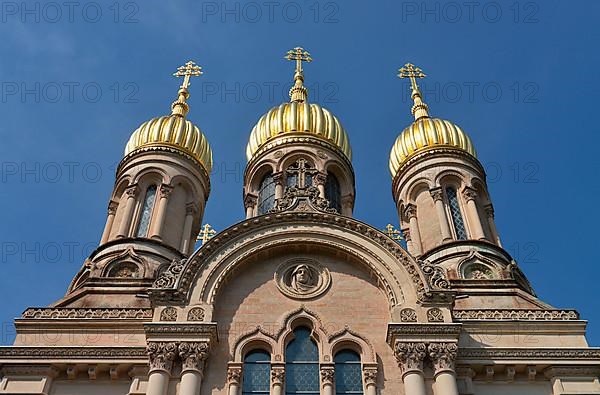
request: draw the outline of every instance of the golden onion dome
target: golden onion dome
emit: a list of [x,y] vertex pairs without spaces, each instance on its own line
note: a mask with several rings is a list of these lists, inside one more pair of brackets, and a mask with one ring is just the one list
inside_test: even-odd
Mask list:
[[308,62],[313,61],[309,53],[299,46],[287,52],[286,59],[296,61],[296,67],[294,77],[295,82],[289,92],[291,101],[280,105],[271,109],[261,117],[252,130],[246,150],[247,158],[249,162],[255,153],[261,148],[277,137],[283,134],[297,134],[315,137],[331,144],[337,148],[350,160],[351,156],[351,149],[349,139],[347,134],[337,117],[328,110],[317,104],[307,102],[307,88],[303,85],[304,79],[302,67],[302,62]]
[[393,178],[397,176],[400,169],[413,157],[419,153],[436,148],[454,149],[470,155],[476,158],[476,153],[470,138],[458,125],[446,120],[435,118],[430,118],[427,105],[422,100],[421,93],[415,79],[426,77],[421,70],[408,62],[400,71],[399,78],[410,78],[411,83],[412,97],[414,104],[411,111],[415,118],[414,122],[403,130],[396,140],[390,153],[389,168]]
[[179,67],[174,76],[185,78],[179,90],[177,99],[171,106],[172,114],[154,118],[142,123],[132,134],[125,148],[125,157],[137,150],[155,147],[163,147],[173,149],[189,156],[196,160],[209,174],[212,168],[212,152],[208,141],[199,128],[186,118],[189,108],[187,101],[189,94],[188,90],[190,77],[202,74],[201,68],[190,61],[184,66]]

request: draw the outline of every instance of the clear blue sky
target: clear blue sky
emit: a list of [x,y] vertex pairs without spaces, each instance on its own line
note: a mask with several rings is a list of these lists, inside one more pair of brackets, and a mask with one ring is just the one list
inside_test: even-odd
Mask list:
[[429,74],[422,88],[433,115],[452,120],[469,133],[485,167],[502,242],[529,278],[540,298],[559,308],[576,308],[589,323],[589,343],[600,345],[600,311],[595,290],[600,274],[597,234],[598,214],[599,134],[595,108],[600,86],[598,41],[599,1],[554,1],[480,2],[470,8],[462,2],[430,2],[424,10],[422,1],[331,1],[301,0],[289,2],[170,2],[145,0],[129,2],[75,2],[73,6],[40,2],[3,2],[0,17],[0,136],[2,223],[0,230],[0,314],[2,343],[10,343],[14,332],[10,322],[29,306],[44,306],[60,298],[87,255],[98,243],[105,221],[107,202],[113,186],[115,167],[131,132],[145,120],[168,112],[179,85],[170,73],[190,58],[202,65],[206,74],[192,83],[189,117],[201,127],[214,149],[215,169],[205,220],[219,230],[243,219],[242,186],[246,140],[255,121],[268,109],[282,101],[291,81],[293,65],[282,59],[288,49],[302,44],[316,60],[305,68],[310,97],[338,115],[351,136],[357,185],[356,217],[378,227],[397,222],[387,166],[389,150],[398,133],[412,121],[406,83],[396,78],[397,68],[410,60]]

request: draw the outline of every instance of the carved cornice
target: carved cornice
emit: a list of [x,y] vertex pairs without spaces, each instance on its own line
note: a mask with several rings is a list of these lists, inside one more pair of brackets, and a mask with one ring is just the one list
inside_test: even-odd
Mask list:
[[446,342],[433,342],[428,345],[428,353],[433,365],[435,375],[445,372],[455,372],[455,362],[458,350],[458,346],[456,343]]
[[52,378],[55,378],[59,376],[60,372],[56,367],[48,365],[8,365],[10,366],[5,366],[0,369],[1,376],[38,376],[36,377],[44,376]]
[[503,348],[464,348],[460,347],[458,351],[458,359],[461,360],[467,359],[472,360],[513,360],[517,359],[546,360],[578,360],[595,361],[600,364],[600,348]]
[[394,347],[394,354],[400,368],[401,368],[403,376],[410,373],[418,373],[422,374],[423,370],[423,362],[426,355],[426,344],[422,342],[397,342]]
[[196,371],[202,374],[204,367],[204,363],[208,357],[210,348],[208,342],[183,342],[178,345],[179,358],[180,356],[182,363],[182,372],[189,370]]
[[23,313],[21,318],[26,319],[72,319],[77,320],[86,319],[127,320],[142,320],[144,321],[151,320],[153,316],[153,308],[28,308]]
[[172,369],[174,360],[177,356],[177,342],[149,342],[147,346],[147,352],[149,360],[150,372],[157,370],[161,370],[170,374]]
[[592,377],[596,378],[600,376],[600,366],[551,366],[544,370],[544,376],[549,379],[560,377]]
[[512,321],[516,320],[539,321],[563,321],[580,320],[579,314],[574,310],[544,310],[522,309],[484,309],[482,310],[456,310],[452,311],[453,319],[457,321],[487,320],[504,321],[502,320]]
[[455,324],[421,323],[388,323],[387,339],[387,343],[391,345],[396,339],[400,339],[412,336],[421,336],[419,337],[428,336],[442,336],[446,338],[458,339],[462,329],[462,324],[453,323]]
[[161,322],[159,323],[148,323],[144,324],[144,330],[147,335],[172,335],[176,336],[189,335],[206,337],[209,340],[217,340],[217,323],[188,323],[184,322],[176,323],[165,323]]
[[4,358],[11,359],[108,359],[147,359],[146,349],[143,347],[32,347],[20,346],[18,347],[0,347],[0,359]]

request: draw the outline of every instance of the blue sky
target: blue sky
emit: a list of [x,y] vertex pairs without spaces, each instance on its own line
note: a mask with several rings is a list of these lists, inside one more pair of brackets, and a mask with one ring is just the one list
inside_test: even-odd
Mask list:
[[355,217],[382,229],[388,222],[397,223],[387,163],[390,148],[398,133],[412,121],[406,82],[396,78],[398,68],[410,60],[429,74],[421,86],[432,115],[455,121],[469,134],[488,173],[488,182],[496,213],[496,221],[504,246],[515,257],[541,299],[559,308],[576,308],[589,323],[588,338],[592,345],[600,345],[600,311],[594,290],[600,271],[596,232],[598,220],[598,125],[593,119],[600,83],[597,21],[600,1],[553,1],[479,2],[470,7],[463,2],[382,1],[378,2],[297,0],[289,2],[143,1],[54,3],[32,2],[3,2],[0,12],[0,136],[2,223],[0,230],[0,313],[2,344],[11,343],[14,332],[10,322],[29,306],[45,306],[61,297],[86,256],[97,244],[103,228],[115,170],[131,131],[148,118],[167,113],[179,85],[171,73],[190,58],[203,66],[206,74],[192,82],[189,117],[201,127],[213,147],[215,167],[205,220],[219,230],[243,218],[242,183],[247,137],[259,116],[284,100],[292,79],[293,65],[282,58],[286,51],[300,44],[310,51],[315,61],[304,68],[310,98],[335,112],[348,131],[353,145],[357,190]]

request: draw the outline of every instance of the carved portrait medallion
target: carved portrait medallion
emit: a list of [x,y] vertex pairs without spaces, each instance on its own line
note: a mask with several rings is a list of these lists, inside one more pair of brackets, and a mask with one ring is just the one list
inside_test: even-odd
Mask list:
[[307,258],[294,258],[285,262],[278,267],[275,273],[275,281],[280,291],[287,296],[296,299],[307,299],[317,297],[326,291],[329,287],[331,283],[331,277],[328,269],[315,260]]

